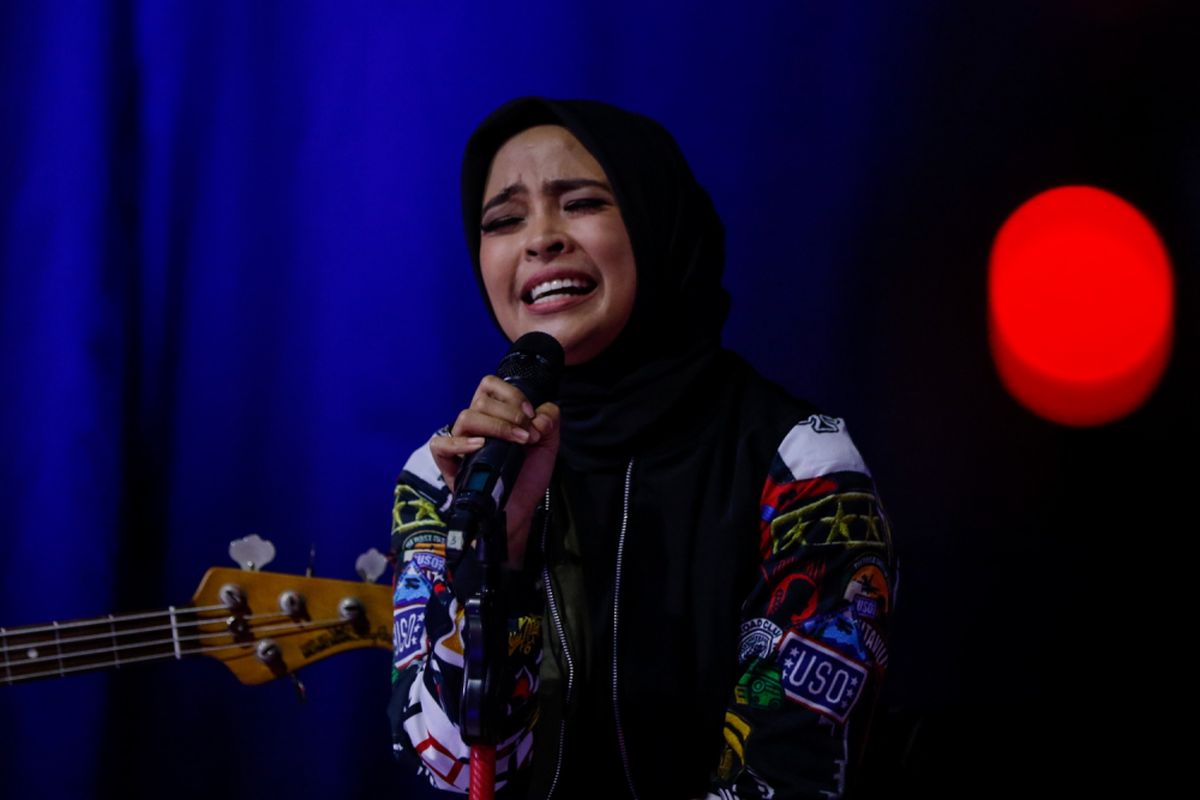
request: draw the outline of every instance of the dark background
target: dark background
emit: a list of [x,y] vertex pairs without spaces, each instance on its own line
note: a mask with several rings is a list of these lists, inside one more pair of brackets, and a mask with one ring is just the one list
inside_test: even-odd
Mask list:
[[[470,129],[504,99],[523,94],[600,98],[656,117],[675,133],[728,225],[727,285],[735,301],[724,339],[769,377],[847,419],[891,513],[902,569],[876,780],[892,794],[1048,796],[1104,789],[1138,798],[1164,793],[1190,760],[1184,735],[1196,711],[1190,636],[1194,618],[1196,394],[1200,161],[1197,25],[1188,3],[1134,1],[766,3],[539,3],[29,2],[0,5],[0,624],[19,625],[186,603],[206,567],[225,563],[228,541],[256,532],[277,544],[277,571],[302,572],[315,545],[317,574],[349,579],[358,553],[387,545],[392,482],[410,451],[460,407],[506,347],[483,311],[462,241],[457,200],[459,157]],[[287,681],[245,688],[213,660],[170,662],[0,689],[0,793],[5,797],[422,797],[421,783],[391,762],[387,724],[388,656],[381,650],[346,653],[307,669],[308,703],[300,705]],[[1070,183],[1102,186],[1136,205],[1156,226],[1175,266],[1176,347],[1159,390],[1133,415],[1100,428],[1067,429],[1032,416],[1004,393],[988,352],[985,309],[988,250],[1002,220],[1034,193]]]

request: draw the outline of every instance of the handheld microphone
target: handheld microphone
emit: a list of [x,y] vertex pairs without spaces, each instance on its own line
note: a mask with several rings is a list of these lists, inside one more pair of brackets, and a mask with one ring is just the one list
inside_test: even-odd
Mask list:
[[[502,514],[512,486],[520,472],[524,457],[524,446],[507,440],[488,438],[482,448],[465,458],[456,478],[446,546],[448,563],[456,565],[466,548],[491,524],[503,521]],[[564,362],[564,352],[558,341],[548,334],[535,331],[523,335],[514,342],[496,370],[497,376],[518,388],[535,408],[555,397]],[[500,551],[480,555],[482,561],[505,561],[506,532],[501,525],[500,535],[495,538],[495,546]]]

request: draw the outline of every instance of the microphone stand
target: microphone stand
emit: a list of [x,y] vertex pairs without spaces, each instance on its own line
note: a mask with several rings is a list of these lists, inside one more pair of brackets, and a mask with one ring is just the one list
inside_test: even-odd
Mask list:
[[[505,704],[509,691],[506,664],[508,641],[508,619],[501,583],[501,570],[507,559],[507,526],[503,507],[508,491],[517,478],[525,454],[522,446],[494,439],[464,460],[457,479],[446,545],[447,565],[456,565],[473,542],[482,574],[479,588],[467,601],[465,609],[464,654],[464,674],[459,723],[463,741],[470,746],[470,800],[491,800],[494,792],[496,746],[503,728]],[[517,339],[499,365],[496,375],[518,388],[535,407],[555,395],[564,360],[563,348],[554,338],[544,332],[532,331]]]
[[477,560],[482,568],[479,589],[468,598],[465,608],[464,650],[464,677],[460,715],[460,728],[463,741],[470,745],[470,800],[493,800],[495,784],[495,751],[504,717],[501,692],[506,674],[507,617],[501,585],[501,569],[507,558],[507,527],[504,509],[494,510],[494,503],[488,509],[475,508],[486,513],[463,513],[452,516],[450,538],[458,547],[474,541]]

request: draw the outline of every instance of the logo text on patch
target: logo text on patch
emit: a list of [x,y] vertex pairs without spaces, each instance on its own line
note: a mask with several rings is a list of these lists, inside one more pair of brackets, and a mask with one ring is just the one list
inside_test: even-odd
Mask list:
[[739,662],[744,663],[753,658],[764,658],[772,652],[776,643],[782,634],[782,628],[765,618],[754,618],[742,623],[740,629],[741,635],[739,651]]
[[415,565],[424,572],[427,577],[440,575],[444,572],[445,560],[443,556],[435,552],[423,550],[418,550],[413,553],[411,563]]
[[394,611],[394,647],[395,653],[394,664],[397,669],[403,669],[421,652],[425,629],[424,606],[420,604],[416,604]]
[[868,672],[865,667],[818,643],[800,636],[790,631],[781,644],[779,658],[782,665],[781,681],[785,694],[794,701],[843,724],[862,693]]

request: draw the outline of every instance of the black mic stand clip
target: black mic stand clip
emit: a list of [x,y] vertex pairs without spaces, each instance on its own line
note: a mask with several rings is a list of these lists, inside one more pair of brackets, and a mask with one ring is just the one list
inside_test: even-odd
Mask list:
[[448,563],[458,561],[473,541],[476,559],[481,569],[479,587],[468,599],[465,606],[464,647],[464,676],[460,709],[460,731],[464,742],[473,745],[494,745],[498,743],[505,709],[502,705],[508,625],[503,593],[501,589],[501,570],[507,559],[507,526],[505,511],[485,502],[482,508],[461,509],[452,515],[448,540]]

